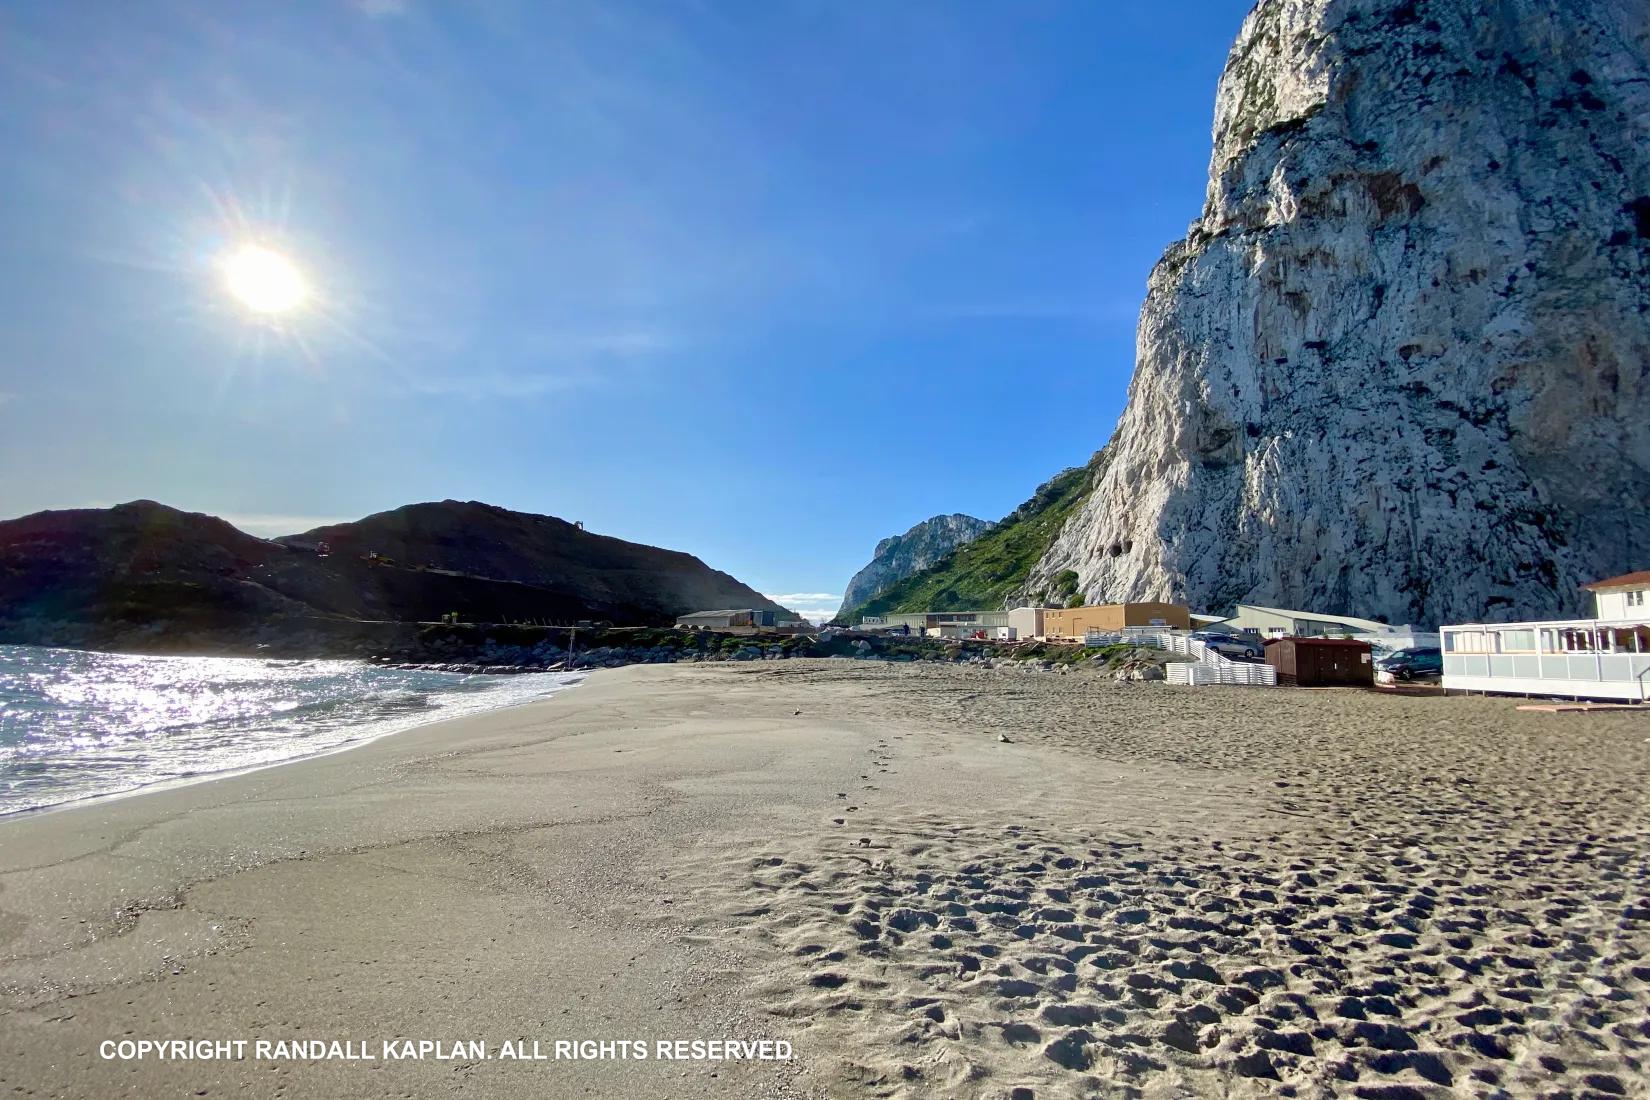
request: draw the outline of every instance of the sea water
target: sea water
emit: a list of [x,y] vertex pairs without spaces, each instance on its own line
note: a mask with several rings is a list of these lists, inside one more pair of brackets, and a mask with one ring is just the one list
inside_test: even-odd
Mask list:
[[350,661],[139,656],[0,645],[0,815],[277,763],[328,752],[428,722],[547,697],[582,678],[577,672],[488,675],[399,670]]

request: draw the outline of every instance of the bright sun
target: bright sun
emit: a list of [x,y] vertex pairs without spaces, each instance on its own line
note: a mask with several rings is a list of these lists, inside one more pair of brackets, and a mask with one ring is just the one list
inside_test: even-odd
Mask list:
[[308,295],[309,289],[300,271],[285,255],[261,245],[245,244],[236,249],[225,258],[222,266],[228,289],[244,306],[257,313],[269,315],[284,314],[301,305]]

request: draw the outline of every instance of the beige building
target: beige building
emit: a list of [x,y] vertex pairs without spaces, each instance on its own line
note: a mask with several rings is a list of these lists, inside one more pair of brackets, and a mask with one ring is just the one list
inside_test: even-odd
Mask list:
[[1061,609],[1049,608],[1042,611],[1043,634],[1046,638],[1080,640],[1089,632],[1114,633],[1130,627],[1158,627],[1166,629],[1189,630],[1192,626],[1189,610],[1185,606],[1162,603],[1124,603]]

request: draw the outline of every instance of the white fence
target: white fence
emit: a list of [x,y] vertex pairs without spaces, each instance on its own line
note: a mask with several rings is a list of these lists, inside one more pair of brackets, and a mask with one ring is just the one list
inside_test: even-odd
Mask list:
[[1231,660],[1183,633],[1130,628],[1120,633],[1090,631],[1085,634],[1084,643],[1090,647],[1125,643],[1151,646],[1194,658],[1193,662],[1173,662],[1166,666],[1167,683],[1191,686],[1220,685],[1277,686],[1276,668],[1264,663]]
[[1172,632],[1165,631],[1160,628],[1127,627],[1120,631],[1109,632],[1093,630],[1085,631],[1084,645],[1092,647],[1120,644],[1134,644],[1163,648],[1162,639],[1172,636]]
[[1170,633],[1158,636],[1159,647],[1172,652],[1193,657],[1196,662],[1177,662],[1169,664],[1166,669],[1167,683],[1188,686],[1226,685],[1275,687],[1277,683],[1276,669],[1269,664],[1233,660],[1207,647],[1203,642],[1183,635]]
[[1450,653],[1444,654],[1442,686],[1447,690],[1619,700],[1626,702],[1650,702],[1650,654],[1574,652],[1568,653],[1524,654]]

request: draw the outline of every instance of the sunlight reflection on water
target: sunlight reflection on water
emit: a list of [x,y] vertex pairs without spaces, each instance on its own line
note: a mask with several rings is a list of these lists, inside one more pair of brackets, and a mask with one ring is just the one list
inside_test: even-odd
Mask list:
[[255,767],[323,752],[434,720],[543,698],[581,678],[576,673],[487,676],[388,669],[351,661],[271,661],[239,658],[149,657],[0,645],[0,814],[213,773]]

